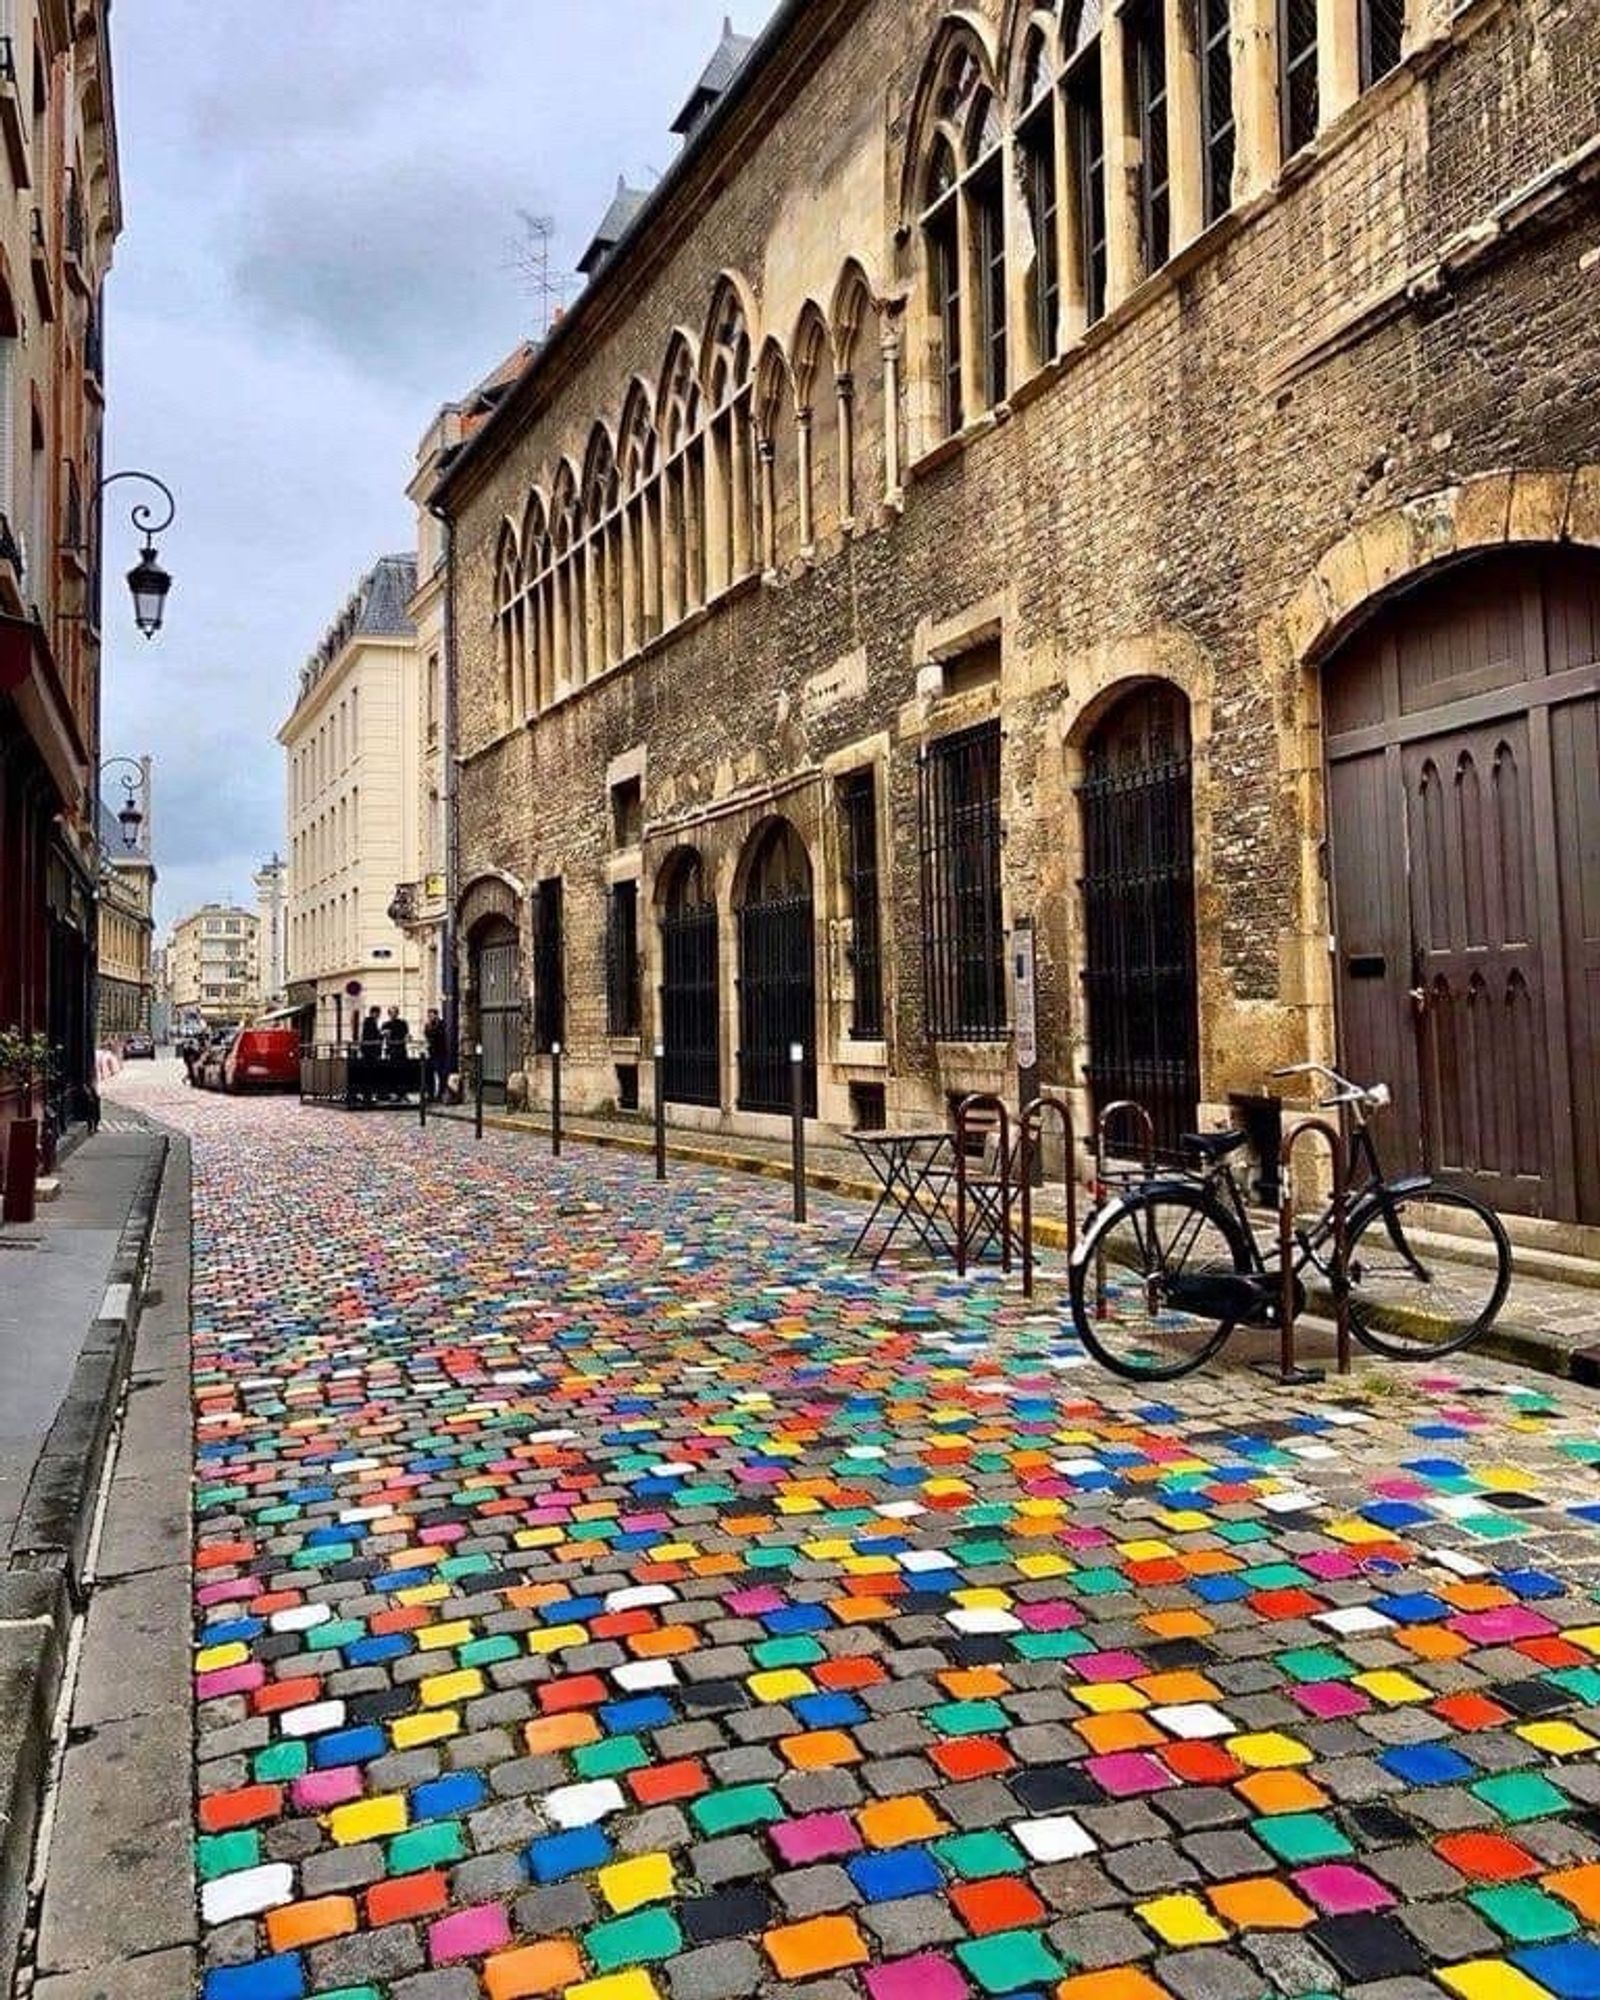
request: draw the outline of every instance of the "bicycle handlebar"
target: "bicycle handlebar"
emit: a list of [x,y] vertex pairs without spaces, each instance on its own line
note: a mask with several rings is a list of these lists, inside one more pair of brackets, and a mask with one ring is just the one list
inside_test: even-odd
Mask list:
[[1321,1076],[1336,1086],[1334,1093],[1318,1101],[1321,1108],[1329,1108],[1347,1104],[1358,1106],[1363,1112],[1385,1108],[1392,1100],[1389,1085],[1380,1083],[1365,1087],[1355,1083],[1327,1065],[1316,1062],[1307,1062],[1274,1069],[1268,1073],[1275,1078],[1302,1075]]

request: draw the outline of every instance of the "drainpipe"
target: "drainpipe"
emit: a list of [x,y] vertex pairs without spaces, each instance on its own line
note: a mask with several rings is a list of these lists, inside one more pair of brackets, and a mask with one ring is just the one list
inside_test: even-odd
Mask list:
[[441,943],[441,988],[450,1049],[459,1064],[460,1047],[459,971],[456,946],[456,916],[459,870],[458,777],[456,760],[455,577],[453,521],[435,504],[429,509],[442,524],[444,536],[444,620],[442,674],[443,712],[443,749],[445,788],[445,912]]

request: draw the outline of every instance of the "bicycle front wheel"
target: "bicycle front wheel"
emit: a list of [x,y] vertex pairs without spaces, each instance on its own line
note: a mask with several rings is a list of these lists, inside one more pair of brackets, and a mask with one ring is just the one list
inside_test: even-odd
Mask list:
[[1511,1244],[1497,1215],[1473,1197],[1437,1186],[1392,1195],[1376,1194],[1354,1221],[1347,1259],[1350,1325],[1358,1340],[1377,1353],[1402,1361],[1434,1359],[1467,1346],[1493,1322],[1505,1299],[1511,1277]]
[[1170,1187],[1130,1190],[1093,1221],[1072,1267],[1070,1293],[1076,1329],[1086,1348],[1108,1370],[1128,1380],[1174,1380],[1201,1366],[1227,1339],[1236,1321],[1229,1309],[1228,1280],[1251,1269],[1250,1253],[1237,1224],[1198,1188]]

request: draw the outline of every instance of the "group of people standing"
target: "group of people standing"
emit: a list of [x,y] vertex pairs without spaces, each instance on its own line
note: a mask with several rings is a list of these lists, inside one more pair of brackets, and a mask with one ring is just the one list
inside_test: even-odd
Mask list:
[[[411,1036],[410,1026],[396,1005],[390,1005],[385,1016],[377,1005],[372,1005],[362,1018],[358,1038],[363,1057],[397,1061],[406,1057]],[[448,1030],[438,1010],[429,1008],[423,1028],[425,1086],[432,1101],[444,1102],[448,1091],[450,1068]]]

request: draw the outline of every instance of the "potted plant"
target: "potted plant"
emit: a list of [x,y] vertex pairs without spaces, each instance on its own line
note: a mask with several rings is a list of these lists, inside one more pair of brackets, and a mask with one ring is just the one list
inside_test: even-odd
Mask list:
[[3,1221],[25,1223],[33,1221],[40,1154],[40,1126],[37,1101],[38,1086],[49,1078],[52,1052],[47,1037],[41,1032],[28,1033],[12,1028],[0,1030],[0,1100],[9,1095],[17,1107],[5,1127]]

